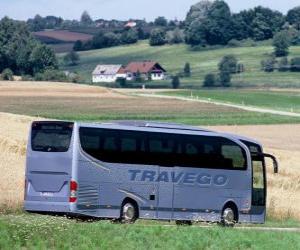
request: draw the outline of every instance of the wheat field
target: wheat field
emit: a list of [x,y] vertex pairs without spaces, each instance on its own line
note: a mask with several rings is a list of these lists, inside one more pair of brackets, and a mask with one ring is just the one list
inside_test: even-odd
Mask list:
[[[268,213],[272,218],[281,219],[294,218],[300,220],[300,138],[300,134],[296,132],[300,130],[300,125],[271,125],[269,126],[237,126],[209,127],[217,130],[236,133],[253,137],[262,142],[266,147],[265,151],[275,154],[278,158],[280,165],[280,173],[275,176],[272,172],[271,163],[268,169]],[[19,210],[22,206],[23,199],[24,177],[27,137],[31,122],[37,118],[26,116],[16,115],[5,113],[0,113],[0,172],[0,210],[3,212]]]

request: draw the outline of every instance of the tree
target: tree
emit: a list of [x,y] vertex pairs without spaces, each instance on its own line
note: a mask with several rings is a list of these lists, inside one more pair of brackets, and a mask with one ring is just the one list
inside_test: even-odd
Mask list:
[[168,25],[168,22],[166,18],[162,16],[158,17],[157,17],[154,22],[155,25],[158,26],[162,26],[164,27]]
[[300,30],[300,6],[296,7],[288,11],[287,16],[286,18],[288,22],[296,27],[296,29]]
[[126,30],[122,33],[121,38],[120,38],[123,43],[126,44],[133,44],[137,42],[138,40],[138,34],[137,30],[132,28],[133,29]]
[[286,57],[282,57],[279,62],[278,65],[278,71],[283,72],[289,71],[290,68],[288,58]]
[[82,41],[78,40],[74,43],[73,50],[76,51],[81,51],[83,49],[83,45]]
[[291,61],[291,66],[290,68],[292,72],[300,72],[300,57],[295,57],[297,58],[292,58]]
[[172,77],[172,82],[171,82],[173,89],[178,89],[180,86],[180,79],[178,75],[176,75]]
[[178,44],[184,42],[184,32],[178,28],[176,28],[172,31],[168,31],[166,35],[166,40],[167,40],[169,44]]
[[219,66],[219,70],[222,72],[229,72],[227,73],[231,74],[237,73],[237,66],[238,62],[237,58],[233,55],[227,55],[223,57],[218,66]]
[[77,65],[80,60],[80,58],[78,54],[74,51],[70,51],[72,52],[67,53],[64,57],[63,59],[65,64],[70,66],[74,66]]
[[116,82],[121,86],[119,87],[125,88],[127,86],[127,82],[126,78],[122,77],[120,77],[116,79]]
[[84,11],[81,16],[81,24],[85,26],[88,26],[92,24],[93,22],[93,21],[88,12],[86,11]]
[[207,43],[206,38],[206,27],[204,22],[200,22],[202,21],[196,19],[188,26],[187,27],[185,31],[185,39],[186,43],[192,45],[192,46],[199,45],[204,45]]
[[7,68],[8,69],[4,69],[1,75],[1,79],[4,80],[9,81],[13,81],[13,74],[12,70],[11,70]]
[[184,67],[184,77],[190,77],[191,76],[191,72],[190,63],[187,62]]
[[275,50],[275,54],[277,57],[281,57],[286,56],[289,54],[289,50],[290,42],[288,33],[285,31],[280,31],[282,32],[278,32],[274,37],[273,41],[273,45]]
[[166,42],[166,34],[165,30],[160,28],[156,28],[151,31],[150,40],[149,42],[151,46],[160,46],[165,44]]
[[33,71],[33,73],[36,73],[44,71],[46,69],[57,69],[58,67],[58,63],[55,55],[52,49],[51,49],[45,45],[40,45],[36,47],[35,47],[32,52],[29,59],[32,65]]
[[190,26],[193,21],[198,20],[200,23],[207,18],[209,11],[214,2],[206,0],[202,0],[194,5],[192,5],[188,13],[187,14],[185,21],[186,26]]
[[214,87],[216,82],[216,78],[215,74],[211,73],[210,73],[206,75],[204,80],[203,85],[205,87]]

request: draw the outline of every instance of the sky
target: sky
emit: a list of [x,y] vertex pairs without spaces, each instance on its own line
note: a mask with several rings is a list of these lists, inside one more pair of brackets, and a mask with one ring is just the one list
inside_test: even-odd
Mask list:
[[[0,19],[4,16],[8,16],[15,19],[21,20],[25,20],[38,14],[43,16],[50,15],[60,16],[66,19],[79,19],[83,11],[87,10],[94,20],[100,18],[107,19],[127,20],[131,18],[153,20],[158,16],[164,16],[170,19],[184,19],[191,5],[196,3],[200,0],[0,0]],[[285,13],[290,9],[296,6],[300,6],[300,0],[230,0],[226,0],[234,13],[244,9],[248,9],[260,5],[275,9]]]

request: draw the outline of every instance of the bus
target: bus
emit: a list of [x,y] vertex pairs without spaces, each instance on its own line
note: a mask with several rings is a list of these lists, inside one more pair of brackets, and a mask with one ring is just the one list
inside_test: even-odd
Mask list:
[[24,207],[26,211],[37,213],[50,213],[111,219],[131,223],[138,219],[164,220],[190,224],[198,221],[222,223],[224,225],[232,225],[236,223],[264,223],[266,216],[267,183],[266,158],[272,158],[274,172],[278,174],[278,165],[275,156],[264,153],[261,144],[251,139],[233,134],[222,133],[190,126],[168,123],[136,121],[120,121],[99,124],[89,123],[53,121],[32,122],[27,151]]

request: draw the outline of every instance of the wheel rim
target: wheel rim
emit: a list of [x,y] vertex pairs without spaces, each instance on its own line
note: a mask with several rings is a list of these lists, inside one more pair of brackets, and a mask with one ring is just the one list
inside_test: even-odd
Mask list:
[[226,208],[223,213],[223,219],[225,223],[229,224],[233,224],[235,221],[234,211],[230,208]]
[[125,221],[130,221],[134,220],[135,216],[135,209],[133,205],[129,203],[128,203],[124,205],[123,210],[123,217]]

